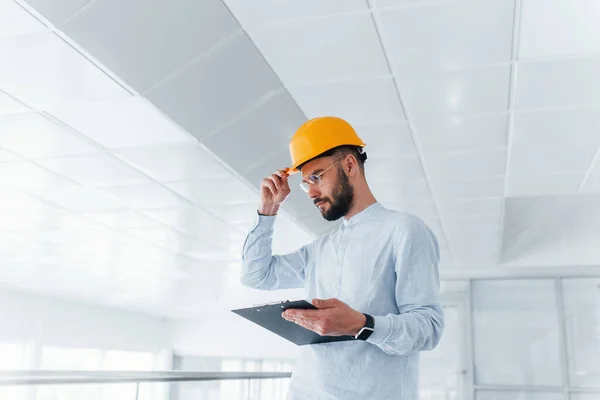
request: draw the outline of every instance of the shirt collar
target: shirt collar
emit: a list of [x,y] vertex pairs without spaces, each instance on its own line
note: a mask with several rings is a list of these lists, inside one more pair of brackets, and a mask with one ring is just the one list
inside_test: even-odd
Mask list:
[[384,207],[377,201],[367,207],[363,210],[348,219],[345,217],[342,218],[343,225],[346,226],[352,225],[374,214],[380,210]]

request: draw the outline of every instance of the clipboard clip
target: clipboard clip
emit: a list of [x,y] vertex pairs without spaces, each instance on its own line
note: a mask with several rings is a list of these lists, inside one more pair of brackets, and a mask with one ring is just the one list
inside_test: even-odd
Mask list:
[[278,301],[267,303],[257,304],[252,306],[252,308],[263,307],[269,306],[276,305],[280,304],[283,305],[291,302],[288,300],[284,300],[286,301]]

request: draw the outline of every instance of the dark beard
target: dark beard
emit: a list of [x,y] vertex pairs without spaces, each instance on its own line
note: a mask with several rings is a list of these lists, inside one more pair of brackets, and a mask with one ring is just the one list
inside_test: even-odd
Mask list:
[[351,186],[348,178],[342,169],[338,168],[338,182],[332,194],[332,200],[328,198],[323,198],[315,199],[314,202],[317,203],[320,201],[326,201],[330,203],[330,207],[328,211],[322,212],[322,216],[328,221],[335,221],[346,215],[350,210],[353,204],[354,191],[352,186]]

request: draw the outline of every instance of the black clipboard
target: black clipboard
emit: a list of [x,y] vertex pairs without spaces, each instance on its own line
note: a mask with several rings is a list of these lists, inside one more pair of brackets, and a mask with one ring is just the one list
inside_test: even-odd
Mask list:
[[325,343],[355,340],[353,336],[322,336],[314,332],[283,318],[282,313],[288,309],[318,309],[310,303],[304,300],[298,300],[296,301],[287,301],[272,303],[246,308],[233,310],[231,311],[262,327],[300,346]]

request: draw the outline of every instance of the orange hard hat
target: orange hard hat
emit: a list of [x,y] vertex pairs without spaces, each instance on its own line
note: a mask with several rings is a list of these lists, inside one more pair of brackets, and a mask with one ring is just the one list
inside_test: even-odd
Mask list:
[[312,119],[304,123],[295,133],[290,142],[289,146],[292,162],[292,166],[288,169],[287,174],[290,175],[298,172],[297,167],[327,151],[340,146],[347,145],[361,147],[367,146],[359,137],[351,125],[346,121],[337,117],[327,116]]

